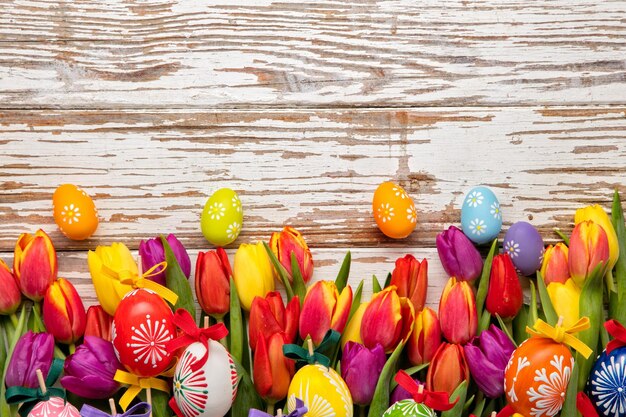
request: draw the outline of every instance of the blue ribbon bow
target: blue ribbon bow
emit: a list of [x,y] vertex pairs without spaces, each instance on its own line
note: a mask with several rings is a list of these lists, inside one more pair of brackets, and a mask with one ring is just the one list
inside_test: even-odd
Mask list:
[[[117,417],[149,417],[151,412],[151,405],[145,402],[141,402],[128,409],[127,411],[121,414],[117,414]],[[81,417],[111,417],[111,415],[101,410],[86,404],[81,407],[80,413]]]
[[[302,400],[296,398],[296,409],[284,417],[303,417],[308,411],[308,409]],[[251,409],[249,412],[248,417],[274,417],[274,416],[263,411],[255,409]],[[85,416],[88,417],[90,416]]]

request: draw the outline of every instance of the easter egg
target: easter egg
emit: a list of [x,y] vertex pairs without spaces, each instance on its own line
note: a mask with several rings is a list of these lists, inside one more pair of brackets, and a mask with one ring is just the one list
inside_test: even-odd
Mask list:
[[88,238],[94,233],[98,226],[98,216],[94,201],[83,190],[72,184],[63,184],[56,189],[53,195],[53,215],[55,222],[63,234],[67,237],[74,240],[83,240]]
[[243,211],[241,202],[236,192],[228,188],[222,188],[213,193],[206,202],[201,217],[201,229],[203,234],[208,241],[214,245],[219,246],[224,246],[229,244],[236,240],[241,230],[243,221]]
[[174,399],[184,417],[223,417],[231,407],[237,392],[237,385],[238,381],[236,367],[231,356],[219,342],[209,340],[209,355],[203,366],[195,371],[193,366],[205,354],[206,348],[203,343],[197,342],[188,346],[182,355],[176,367],[173,382]]
[[493,241],[498,235],[502,226],[502,215],[499,202],[492,190],[484,186],[474,187],[465,197],[461,210],[461,223],[464,234],[475,243],[482,244]]
[[51,397],[49,400],[40,402],[32,409],[28,415],[28,417],[80,417],[79,411],[70,403],[59,397]]
[[392,182],[384,182],[378,186],[374,194],[372,207],[376,223],[378,227],[386,236],[397,239],[405,238],[414,230],[417,220],[417,215],[414,203],[402,187]]
[[587,392],[591,400],[600,416],[611,417],[622,417],[626,415],[626,347],[620,347],[611,351],[609,356],[605,351],[600,355],[595,363],[590,375],[587,385]]
[[113,321],[111,331],[112,342],[119,361],[132,373],[142,377],[150,377],[159,375],[168,368],[173,358],[166,348],[166,344],[176,336],[176,327],[173,322],[173,314],[169,306],[158,294],[146,289],[136,289],[124,296],[116,310]]
[[520,221],[513,224],[506,233],[504,239],[504,249],[509,255],[513,263],[522,275],[528,276],[533,274],[540,269],[543,258],[544,250],[544,243],[537,229],[527,222]]
[[290,384],[288,391],[288,399],[287,403],[289,412],[295,411],[296,405],[296,398],[300,398],[308,409],[306,417],[324,417],[328,416],[341,417],[353,417],[353,404],[351,394],[346,384],[339,374],[331,368],[327,368],[319,364],[303,366],[294,376]]
[[541,417],[552,417],[559,412],[565,399],[565,393],[569,382],[574,361],[569,349],[564,345],[547,338],[532,337],[521,344],[513,353],[505,369],[505,392],[508,404],[518,413],[526,416]]
[[388,409],[385,412],[381,417],[436,417],[436,413],[426,405],[418,403],[411,399],[406,399],[395,403]]

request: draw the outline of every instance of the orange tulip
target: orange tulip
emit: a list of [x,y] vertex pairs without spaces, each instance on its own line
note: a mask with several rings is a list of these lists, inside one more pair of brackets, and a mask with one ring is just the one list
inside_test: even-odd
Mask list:
[[547,287],[552,282],[565,283],[569,278],[568,256],[569,250],[568,248],[564,243],[560,242],[554,246],[550,245],[546,250],[544,256],[541,269],[541,274]]
[[291,263],[291,252],[295,254],[298,265],[305,283],[309,281],[313,274],[313,260],[309,249],[301,233],[292,227],[287,226],[280,232],[274,232],[271,237],[269,244],[272,251],[284,268],[287,270],[290,282],[293,282]]
[[21,294],[13,274],[6,263],[0,259],[0,315],[10,315],[16,312],[21,302]]
[[95,305],[88,308],[86,316],[86,326],[84,336],[95,336],[111,342],[111,328],[113,320],[112,316],[108,315],[100,305]]
[[423,364],[431,361],[442,342],[442,338],[440,326],[437,314],[433,309],[427,307],[420,312],[416,314],[413,331],[409,337],[407,349],[410,363],[415,366]]
[[410,299],[416,312],[421,311],[424,307],[428,282],[427,274],[428,264],[426,258],[420,262],[413,256],[408,253],[405,257],[396,259],[395,268],[392,273],[390,284],[396,286],[398,295],[402,297],[406,297]]
[[426,379],[426,389],[430,391],[440,391],[447,392],[450,396],[458,386],[464,381],[469,381],[470,374],[464,352],[463,347],[457,344],[443,343],[436,352],[429,366]]
[[302,308],[299,325],[300,325],[300,335],[303,340],[310,336],[314,344],[318,345],[323,340],[324,336],[329,329],[342,333],[346,325],[348,318],[352,302],[352,291],[350,286],[345,286],[340,295],[334,282],[330,281],[318,281],[308,289]]
[[221,317],[229,311],[230,305],[230,279],[232,272],[228,257],[223,248],[218,248],[213,251],[199,252],[196,263],[195,280],[195,289],[199,305],[205,313],[217,317]]
[[284,339],[279,333],[275,333],[266,340],[260,332],[257,336],[257,344],[253,360],[253,376],[255,388],[261,397],[268,403],[273,404],[283,399],[287,396],[289,385],[295,372],[295,366],[294,361],[285,357],[283,351]]
[[299,298],[296,296],[288,303],[286,309],[281,296],[279,292],[269,292],[265,298],[259,297],[255,297],[252,303],[249,322],[249,343],[252,350],[256,350],[257,337],[260,333],[266,340],[275,333],[281,334],[286,344],[294,343],[297,334],[298,326],[298,321],[300,314],[300,305]]
[[512,318],[516,316],[522,306],[523,300],[523,295],[520,281],[512,261],[507,252],[494,256],[490,276],[489,286],[486,301],[486,308],[494,317],[497,313],[501,318]]
[[40,301],[44,296],[49,286],[53,283],[57,276],[57,256],[53,245],[49,237],[43,230],[40,229],[33,235],[27,233],[21,234],[16,243],[14,253],[14,263],[13,267],[15,277],[22,292],[26,297],[34,301]]
[[58,278],[48,289],[43,301],[43,318],[47,331],[52,334],[57,342],[67,344],[74,343],[82,337],[85,331],[86,323],[86,315],[84,306],[82,301],[74,286],[67,280],[63,278]]
[[609,245],[607,235],[602,227],[592,221],[583,221],[576,225],[572,233],[570,240],[568,263],[571,277],[578,286],[582,288],[586,280],[600,263],[604,263],[605,268],[609,259]]
[[448,281],[442,293],[439,306],[439,317],[441,328],[443,335],[449,342],[462,344],[466,343],[476,334],[478,322],[475,301],[475,297],[471,285],[466,281],[457,281],[456,277],[451,277]]

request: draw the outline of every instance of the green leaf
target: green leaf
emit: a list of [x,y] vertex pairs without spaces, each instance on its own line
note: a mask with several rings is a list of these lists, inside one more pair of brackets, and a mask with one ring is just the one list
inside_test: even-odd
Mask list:
[[381,291],[382,289],[380,283],[377,278],[376,275],[373,275],[372,281],[373,289],[373,294],[375,294]]
[[518,345],[528,338],[528,334],[526,332],[526,327],[529,321],[528,319],[529,315],[529,305],[524,304],[520,310],[520,311],[513,321],[513,335]]
[[619,251],[620,255],[615,266],[615,272],[614,276],[617,283],[617,300],[612,305],[610,316],[621,323],[626,323],[626,294],[626,228],[623,210],[619,194],[617,189],[614,194],[611,216],[613,225],[616,232],[619,246]]
[[544,313],[548,324],[552,326],[556,325],[558,318],[557,314],[553,306],[548,294],[546,285],[540,272],[541,271],[537,271],[537,285],[540,299],[542,307]]
[[517,347],[517,344],[511,333],[511,329],[509,324],[508,326],[499,315],[500,314],[496,314],[496,317],[500,325],[501,330],[506,334],[513,344]]
[[578,391],[577,389],[577,385],[579,370],[576,362],[573,367],[571,372],[570,381],[567,388],[564,403],[561,412],[560,416],[576,416],[578,412],[576,405],[576,399]]
[[570,243],[569,239],[560,229],[556,228],[555,227],[554,231],[564,242],[569,248]]
[[335,284],[340,294],[347,284],[349,276],[351,263],[351,253],[352,252],[348,251],[345,256],[337,276],[335,280]]
[[488,290],[489,284],[490,275],[493,258],[497,249],[498,245],[497,239],[494,239],[487,257],[485,260],[477,292],[476,298],[476,302],[477,314],[482,315],[483,310]]
[[390,273],[388,273],[385,281],[384,288],[388,287],[390,285],[392,277],[392,274]]
[[164,248],[165,255],[165,259],[167,263],[167,267],[165,271],[166,277],[166,284],[168,288],[178,295],[178,301],[174,307],[175,309],[182,308],[188,311],[195,320],[195,305],[191,287],[187,278],[182,271],[178,262],[168,242],[162,235],[160,238]]
[[[429,366],[430,362],[425,363],[420,365],[414,366],[405,370],[406,373],[410,376],[411,376],[419,372],[424,369],[425,369]],[[391,391],[399,384],[394,380],[396,379],[392,379],[390,387],[390,391]]]
[[536,290],[534,282],[530,279],[530,295],[531,299],[528,317],[528,327],[534,328],[535,324],[538,319],[538,312],[537,299]]
[[483,411],[485,407],[486,403],[486,398],[483,397],[482,392],[479,392],[478,401],[477,399],[476,405],[471,413],[476,416],[481,416],[483,415]]
[[450,398],[450,401],[453,402],[459,399],[455,406],[451,409],[447,411],[441,412],[441,417],[457,417],[461,416],[465,404],[465,400],[467,395],[467,381],[463,381],[454,391]]
[[295,295],[299,296],[300,305],[302,307],[307,290],[303,278],[295,253],[292,250],[291,254],[291,258],[292,276],[293,282],[292,287]]
[[353,295],[353,299],[348,319],[346,323],[349,323],[350,320],[360,305],[361,303],[362,293],[364,281],[362,279]]
[[404,346],[404,342],[401,342],[396,348],[385,364],[378,380],[373,398],[369,410],[368,417],[380,417],[386,411],[389,406],[390,390],[391,381],[397,371],[397,366],[400,355]]
[[291,285],[289,280],[289,276],[286,270],[278,260],[266,242],[263,242],[264,247],[272,264],[277,272],[282,282],[285,287],[288,301],[290,301],[294,296],[294,292]]
[[230,353],[238,363],[242,363],[243,359],[243,326],[240,302],[233,278],[231,275],[230,280],[230,330],[229,334],[230,338]]
[[236,397],[232,405],[231,414],[232,417],[247,417],[250,409],[255,408],[255,409],[264,410],[264,406],[263,402],[256,391],[249,375],[237,361],[235,361],[238,375],[239,383]]

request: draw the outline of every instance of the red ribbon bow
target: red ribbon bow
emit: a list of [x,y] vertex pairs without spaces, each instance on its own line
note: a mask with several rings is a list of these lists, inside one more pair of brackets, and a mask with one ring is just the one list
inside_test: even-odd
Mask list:
[[395,377],[396,382],[402,387],[409,392],[416,403],[422,403],[434,410],[443,411],[451,410],[458,401],[458,399],[453,403],[449,403],[449,395],[445,392],[434,392],[425,390],[420,393],[419,390],[419,384],[404,371],[400,370]]
[[[577,393],[577,398],[576,405],[578,410],[582,415],[584,417],[600,417],[596,410],[594,406],[588,396],[582,392]],[[609,321],[614,321],[613,319]],[[608,346],[607,349],[608,351]]]
[[626,346],[626,329],[617,321],[612,319],[605,322],[604,325],[609,334],[615,339],[607,343],[606,349],[607,355],[613,350],[620,347]]
[[174,315],[173,323],[182,330],[184,334],[170,341],[166,345],[166,349],[171,353],[182,347],[186,347],[195,342],[200,342],[205,346],[206,350],[203,357],[190,366],[192,371],[196,371],[202,367],[208,359],[209,355],[209,340],[219,340],[227,336],[228,330],[222,322],[207,328],[199,328],[196,324],[194,319],[186,309],[179,308]]

